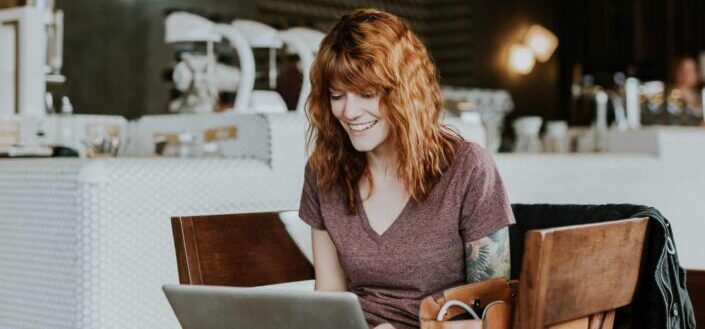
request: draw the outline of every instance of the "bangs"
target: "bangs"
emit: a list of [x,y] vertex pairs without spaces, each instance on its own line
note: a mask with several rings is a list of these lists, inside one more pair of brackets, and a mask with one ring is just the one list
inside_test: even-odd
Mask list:
[[375,73],[380,70],[372,64],[362,59],[353,57],[352,55],[346,52],[334,54],[332,59],[324,67],[323,77],[328,89],[332,89],[338,91],[348,91],[362,94],[372,92],[379,93],[385,90],[384,78]]

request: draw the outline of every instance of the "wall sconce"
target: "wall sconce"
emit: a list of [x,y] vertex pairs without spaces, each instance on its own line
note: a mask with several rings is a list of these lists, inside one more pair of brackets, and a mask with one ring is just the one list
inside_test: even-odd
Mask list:
[[551,56],[557,47],[558,45],[558,38],[549,30],[539,25],[534,24],[529,29],[525,37],[524,42],[532,51],[534,55],[539,62],[546,62]]
[[533,24],[524,37],[523,42],[513,44],[509,50],[509,67],[511,71],[524,75],[530,73],[534,66],[536,61],[545,62],[552,56],[558,45],[558,38],[549,30],[539,25]]
[[509,50],[509,66],[512,71],[521,74],[525,75],[531,72],[535,64],[535,59],[533,54],[530,48],[522,44],[513,44]]

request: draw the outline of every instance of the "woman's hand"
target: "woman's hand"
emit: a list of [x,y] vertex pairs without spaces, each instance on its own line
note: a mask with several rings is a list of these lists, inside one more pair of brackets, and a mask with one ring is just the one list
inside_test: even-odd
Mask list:
[[372,328],[375,329],[397,329],[394,326],[389,323],[384,323]]

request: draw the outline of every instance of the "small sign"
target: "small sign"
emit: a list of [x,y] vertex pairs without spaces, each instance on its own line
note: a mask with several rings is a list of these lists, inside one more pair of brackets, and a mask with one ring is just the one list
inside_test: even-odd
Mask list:
[[237,128],[234,126],[227,126],[225,127],[212,128],[205,131],[203,136],[205,142],[214,142],[228,140],[235,140],[237,137]]
[[21,129],[20,122],[15,120],[7,119],[0,119],[0,146],[7,146],[16,145],[20,143],[21,133]]

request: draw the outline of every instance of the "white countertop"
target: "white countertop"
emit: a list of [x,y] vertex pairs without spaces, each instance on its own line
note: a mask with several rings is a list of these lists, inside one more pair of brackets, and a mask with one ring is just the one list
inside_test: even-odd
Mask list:
[[[496,154],[495,159],[512,203],[598,204],[609,203],[631,203],[656,207],[672,224],[681,265],[687,268],[705,269],[705,249],[701,242],[705,237],[705,130],[698,128],[676,127],[651,127],[643,130],[616,135],[623,143],[620,151],[633,153],[553,154]],[[648,141],[652,144],[629,144],[634,140]]]

